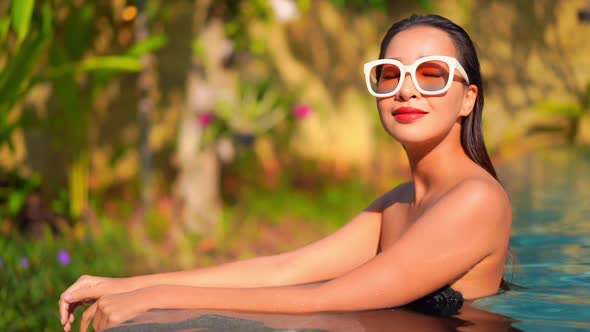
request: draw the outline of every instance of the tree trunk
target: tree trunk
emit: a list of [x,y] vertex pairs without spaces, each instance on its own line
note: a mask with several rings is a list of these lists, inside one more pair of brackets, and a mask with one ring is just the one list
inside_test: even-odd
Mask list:
[[[138,118],[140,130],[140,151],[141,173],[142,182],[141,183],[141,193],[142,209],[145,210],[149,209],[152,201],[151,177],[152,173],[152,153],[150,145],[151,116],[153,107],[153,104],[151,96],[155,87],[155,73],[152,55],[148,53],[142,56],[141,60],[142,64],[142,70],[138,78]],[[147,16],[145,12],[145,0],[137,0],[138,14],[135,22],[136,32],[136,41],[138,44],[149,37],[149,30],[147,22]]]
[[579,117],[572,117],[568,119],[568,126],[566,136],[568,143],[571,145],[576,143],[578,136],[580,121],[581,117],[577,116]]
[[210,1],[204,0],[195,0],[194,21],[196,42],[203,47],[200,55],[196,51],[192,56],[191,68],[188,74],[186,95],[187,101],[181,119],[176,156],[178,175],[175,185],[175,193],[180,203],[182,226],[186,230],[208,236],[212,235],[221,215],[221,206],[219,189],[220,183],[220,164],[213,145],[210,141],[206,146],[202,140],[205,129],[197,120],[199,114],[214,111],[215,104],[219,97],[235,94],[235,73],[222,66],[231,51],[231,44],[225,36],[222,18],[216,17],[205,17],[209,11]]

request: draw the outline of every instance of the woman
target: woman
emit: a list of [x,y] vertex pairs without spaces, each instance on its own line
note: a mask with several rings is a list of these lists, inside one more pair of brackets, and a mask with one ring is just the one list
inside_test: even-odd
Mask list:
[[385,35],[378,60],[367,63],[364,68],[369,92],[377,98],[377,106],[384,129],[404,146],[411,166],[412,180],[386,193],[334,234],[297,250],[274,256],[256,258],[202,269],[118,279],[83,276],[62,294],[60,301],[60,318],[65,330],[70,331],[75,307],[84,303],[93,303],[83,314],[81,327],[84,331],[92,318],[95,329],[100,330],[118,324],[152,308],[199,308],[291,313],[362,310],[400,306],[431,299],[462,301],[496,294],[502,281],[511,225],[511,207],[506,193],[496,178],[495,172],[484,146],[481,128],[483,90],[479,64],[473,43],[462,28],[440,16],[411,16],[394,24]]

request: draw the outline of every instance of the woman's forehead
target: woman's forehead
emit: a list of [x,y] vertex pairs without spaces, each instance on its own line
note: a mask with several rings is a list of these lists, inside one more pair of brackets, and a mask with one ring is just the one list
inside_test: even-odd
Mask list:
[[411,63],[419,58],[430,55],[443,55],[457,57],[457,52],[453,41],[448,33],[440,29],[427,26],[416,26],[400,32],[393,37],[388,46],[383,58],[394,58],[406,63]]

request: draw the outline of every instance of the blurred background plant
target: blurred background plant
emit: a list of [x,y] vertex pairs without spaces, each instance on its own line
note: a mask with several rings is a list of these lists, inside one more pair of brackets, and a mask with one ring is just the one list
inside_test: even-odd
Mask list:
[[361,64],[376,57],[382,35],[392,22],[414,12],[443,14],[465,27],[478,44],[486,86],[485,139],[497,164],[512,159],[535,146],[560,143],[585,149],[590,145],[589,26],[576,17],[587,4],[583,1],[454,1],[266,0],[245,1],[163,0],[16,0],[0,2],[0,284],[0,327],[21,330],[55,330],[58,326],[55,304],[60,292],[81,274],[122,275],[186,268],[290,249],[331,232],[371,202],[379,194],[408,177],[404,150],[382,131],[373,100],[365,91]]
[[553,127],[548,127],[542,128],[536,127],[532,127],[530,131],[539,129],[552,130],[563,133],[566,139],[569,144],[574,144],[579,140],[581,121],[590,111],[590,82],[585,89],[580,91],[575,91],[577,102],[563,102],[548,100],[542,100],[537,103],[536,108],[540,113],[563,118],[565,123],[558,124]]

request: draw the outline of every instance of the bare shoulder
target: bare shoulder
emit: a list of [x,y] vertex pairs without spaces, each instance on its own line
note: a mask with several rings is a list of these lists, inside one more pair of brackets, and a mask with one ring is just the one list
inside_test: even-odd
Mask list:
[[484,200],[499,204],[498,206],[510,207],[510,203],[508,195],[502,185],[496,180],[490,177],[478,176],[471,176],[473,177],[468,177],[462,180],[453,187],[451,191],[455,191],[472,196],[477,200]]
[[451,200],[451,206],[460,206],[464,209],[473,211],[479,216],[481,221],[488,221],[492,222],[497,226],[497,222],[505,223],[508,227],[511,223],[511,205],[509,197],[507,193],[501,184],[493,178],[484,176],[472,176],[462,180],[453,187],[441,200]]
[[407,201],[410,197],[413,190],[413,182],[405,182],[398,185],[391,190],[382,195],[370,204],[366,209],[366,211],[378,212],[382,212],[388,207],[397,202]]

